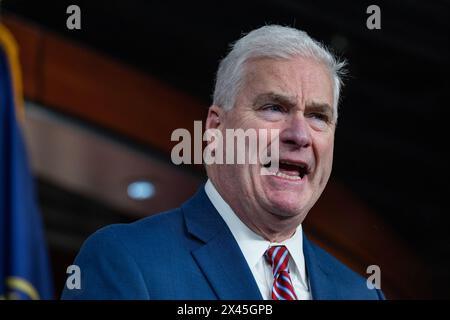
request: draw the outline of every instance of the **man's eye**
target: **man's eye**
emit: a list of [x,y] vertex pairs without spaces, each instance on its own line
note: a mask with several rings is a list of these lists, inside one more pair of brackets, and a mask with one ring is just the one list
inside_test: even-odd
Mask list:
[[283,108],[281,106],[277,105],[268,105],[261,108],[265,111],[278,112],[283,112]]
[[310,114],[310,116],[311,117],[318,120],[326,122],[329,122],[329,118],[328,115],[321,113],[314,113]]

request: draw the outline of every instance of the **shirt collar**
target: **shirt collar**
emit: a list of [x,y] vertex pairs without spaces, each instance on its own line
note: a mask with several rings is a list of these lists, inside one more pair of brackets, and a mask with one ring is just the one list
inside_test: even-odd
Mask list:
[[240,248],[250,268],[253,269],[263,256],[266,250],[271,246],[278,245],[282,245],[286,246],[288,250],[303,283],[306,284],[306,272],[303,251],[303,235],[301,223],[297,228],[296,231],[292,237],[280,243],[272,243],[257,234],[243,223],[228,204],[224,200],[210,180],[205,184],[205,191],[211,202],[223,219],[232,233]]

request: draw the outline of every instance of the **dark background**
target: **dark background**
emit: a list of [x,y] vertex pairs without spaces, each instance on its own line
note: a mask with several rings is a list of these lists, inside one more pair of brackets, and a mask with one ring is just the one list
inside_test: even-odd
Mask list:
[[[448,108],[449,86],[449,1],[332,1],[295,1],[291,0],[253,1],[146,1],[142,0],[120,1],[39,1],[3,0],[3,10],[31,20],[39,25],[115,58],[148,73],[209,104],[218,62],[224,55],[230,42],[235,41],[242,34],[262,25],[275,23],[297,27],[329,46],[339,55],[348,60],[349,73],[343,90],[336,136],[334,175],[382,216],[432,269],[434,298],[450,298],[450,233],[448,229],[448,151],[447,133],[449,126]],[[43,203],[57,203],[66,210],[80,211],[75,204],[81,202],[41,180],[40,196]],[[82,30],[67,31],[65,10],[70,3],[80,5],[82,15]],[[366,25],[366,8],[371,4],[377,4],[381,9],[381,30],[367,30]],[[101,215],[103,205],[92,200],[85,199]]]

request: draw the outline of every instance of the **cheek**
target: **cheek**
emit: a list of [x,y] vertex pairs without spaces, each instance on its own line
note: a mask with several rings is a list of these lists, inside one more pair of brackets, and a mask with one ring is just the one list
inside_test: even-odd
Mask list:
[[317,144],[317,152],[318,158],[316,159],[317,163],[320,167],[319,169],[322,173],[323,177],[327,180],[331,172],[333,162],[334,142],[334,137],[319,140]]

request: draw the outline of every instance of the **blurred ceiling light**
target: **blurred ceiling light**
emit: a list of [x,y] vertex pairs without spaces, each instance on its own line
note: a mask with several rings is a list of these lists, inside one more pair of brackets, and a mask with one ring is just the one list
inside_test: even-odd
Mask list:
[[155,191],[155,187],[154,184],[148,181],[136,181],[128,185],[127,192],[129,197],[134,200],[145,200],[149,199],[154,196]]

